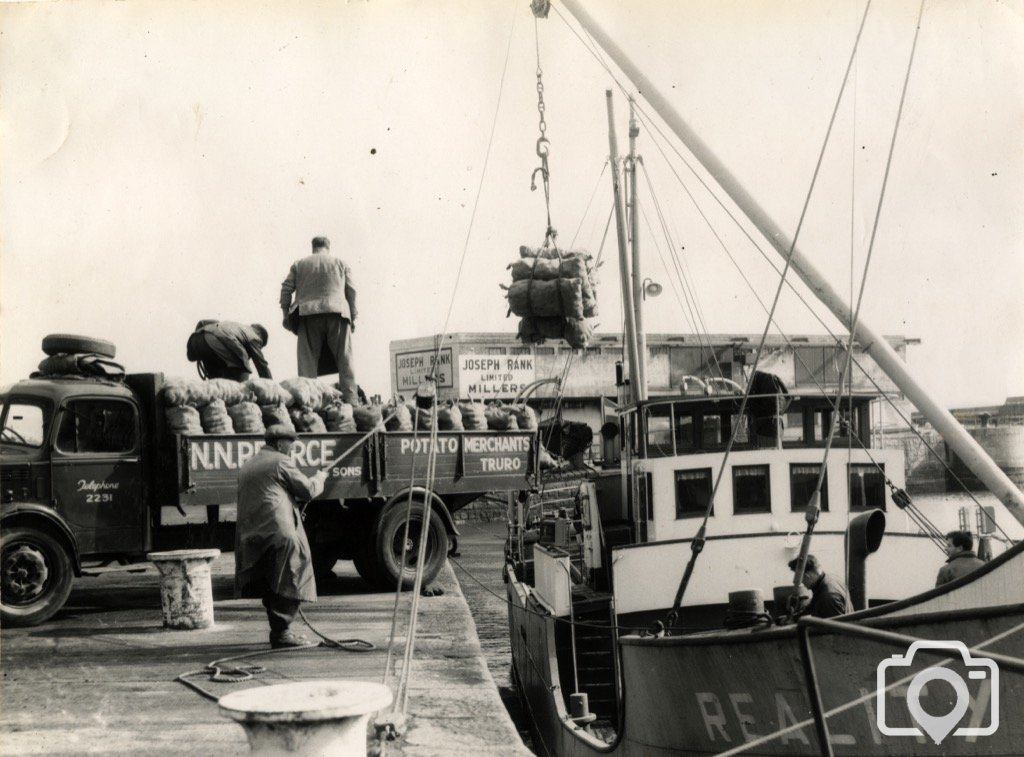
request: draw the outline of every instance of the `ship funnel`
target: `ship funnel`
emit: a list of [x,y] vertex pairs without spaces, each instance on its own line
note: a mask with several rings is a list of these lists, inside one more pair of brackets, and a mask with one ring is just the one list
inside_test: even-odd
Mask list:
[[886,520],[884,511],[876,509],[858,515],[850,521],[846,535],[846,551],[849,559],[847,577],[847,584],[853,609],[856,611],[867,608],[866,574],[866,558],[878,549],[884,535]]

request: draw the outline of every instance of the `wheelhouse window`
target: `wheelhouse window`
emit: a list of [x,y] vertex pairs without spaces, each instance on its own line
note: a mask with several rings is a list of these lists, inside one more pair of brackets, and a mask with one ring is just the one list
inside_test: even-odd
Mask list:
[[676,519],[702,517],[707,507],[711,494],[711,468],[694,470],[676,471],[675,475],[676,497]]
[[696,447],[696,425],[693,413],[683,413],[676,410],[674,417],[674,435],[676,447],[679,453],[692,450]]
[[761,466],[737,466],[733,468],[733,497],[735,514],[766,513],[771,512],[769,465]]
[[[791,510],[795,512],[805,511],[810,501],[822,468],[821,464],[791,464],[790,471]],[[822,483],[820,505],[822,511],[828,511],[828,479],[826,474]]]
[[57,448],[64,453],[119,453],[130,452],[136,449],[138,437],[135,409],[128,401],[92,399],[68,402],[62,413],[57,438]]
[[23,402],[15,401],[9,403],[4,416],[4,407],[0,404],[0,415],[4,420],[3,428],[0,436],[0,440],[5,444],[35,448],[40,447],[46,437],[46,418],[43,408],[39,405]]
[[861,511],[875,509],[886,510],[886,491],[884,465],[862,464],[849,464],[849,495],[850,509]]
[[804,441],[803,413],[800,410],[788,412],[785,416],[783,435],[783,441],[796,443]]
[[659,457],[670,456],[674,454],[672,430],[672,408],[670,404],[652,406],[645,409],[647,438],[647,456],[652,457]]

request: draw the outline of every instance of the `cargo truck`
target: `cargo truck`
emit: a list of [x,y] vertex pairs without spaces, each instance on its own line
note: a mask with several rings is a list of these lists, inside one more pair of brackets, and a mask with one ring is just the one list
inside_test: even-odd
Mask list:
[[[160,399],[163,374],[142,372],[117,379],[93,376],[36,374],[0,392],[0,618],[4,625],[34,625],[48,619],[65,604],[74,579],[97,567],[129,566],[145,561],[147,552],[196,546],[196,528],[181,524],[203,520],[202,534],[220,531],[222,546],[231,545],[238,469],[264,445],[260,434],[184,435],[169,431]],[[412,586],[427,498],[431,501],[423,581],[433,580],[458,536],[452,513],[488,492],[521,491],[532,483],[539,455],[537,431],[439,431],[434,442],[436,458],[432,487],[425,481],[431,441],[429,432],[301,433],[292,455],[307,475],[330,464],[325,491],[304,510],[317,575],[327,575],[338,559],[351,559],[362,577],[380,587]],[[406,512],[412,507],[408,536],[404,528]]]

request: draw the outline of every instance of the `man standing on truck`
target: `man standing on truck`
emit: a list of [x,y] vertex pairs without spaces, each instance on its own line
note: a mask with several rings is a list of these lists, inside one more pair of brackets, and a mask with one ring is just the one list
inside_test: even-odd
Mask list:
[[340,259],[330,256],[330,241],[325,237],[315,237],[312,241],[312,253],[294,262],[281,286],[280,303],[284,318],[284,327],[298,335],[297,357],[299,376],[312,378],[337,372],[343,400],[354,405],[357,401],[357,391],[352,364],[352,350],[350,334],[354,331],[357,313],[355,288],[349,266]]
[[239,469],[235,553],[236,566],[235,581],[236,595],[250,598],[261,597],[270,624],[270,643],[273,648],[303,646],[309,643],[307,639],[291,632],[290,627],[303,601],[315,601],[317,597],[310,548],[299,512],[299,503],[313,499],[323,491],[327,473],[321,470],[309,479],[297,468],[290,454],[296,435],[294,430],[281,424],[274,424],[265,431],[266,445]]
[[260,324],[246,325],[231,321],[203,320],[198,323],[187,343],[187,356],[190,361],[199,362],[200,374],[207,378],[227,378],[242,382],[249,380],[253,363],[260,378],[272,378],[270,370],[262,351],[268,340],[268,331]]

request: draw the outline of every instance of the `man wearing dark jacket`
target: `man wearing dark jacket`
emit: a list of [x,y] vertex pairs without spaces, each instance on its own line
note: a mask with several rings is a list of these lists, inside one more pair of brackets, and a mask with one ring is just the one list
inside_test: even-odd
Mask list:
[[946,550],[948,557],[945,565],[941,567],[937,576],[936,587],[955,580],[974,571],[985,564],[976,554],[973,550],[973,537],[969,532],[961,531],[952,531],[946,534]]
[[268,340],[268,333],[261,324],[246,325],[230,321],[205,320],[199,322],[187,343],[187,356],[190,361],[199,363],[201,375],[207,378],[226,378],[245,382],[250,376],[253,363],[260,378],[271,378],[271,372],[262,351]]
[[240,469],[238,479],[235,555],[236,564],[235,593],[242,597],[261,597],[270,625],[270,642],[273,648],[301,646],[309,643],[306,638],[292,633],[289,628],[303,601],[315,601],[317,597],[310,548],[298,509],[300,503],[313,499],[323,491],[326,474],[323,470],[308,479],[297,467],[290,454],[296,435],[294,430],[281,424],[273,424],[265,432],[266,445]]
[[[823,570],[819,561],[814,555],[808,553],[802,581],[803,586],[813,592],[809,603],[801,614],[824,618],[830,618],[845,614],[852,611],[846,587],[840,582],[827,575]],[[796,571],[799,566],[799,557],[787,563],[792,571]]]

